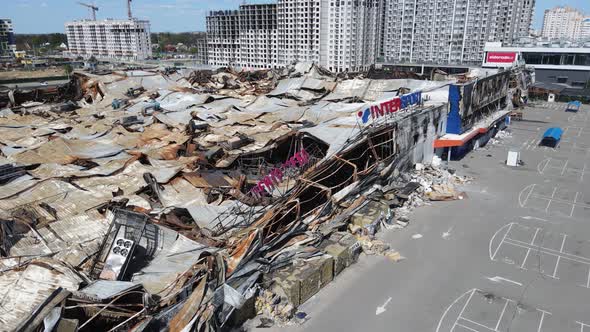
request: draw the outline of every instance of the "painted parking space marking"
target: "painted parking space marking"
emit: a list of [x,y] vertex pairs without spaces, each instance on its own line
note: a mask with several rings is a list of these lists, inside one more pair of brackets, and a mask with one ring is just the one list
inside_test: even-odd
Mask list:
[[[590,204],[584,201],[584,193],[558,186],[551,186],[551,187],[532,184],[522,189],[519,194],[518,198],[520,206],[524,208],[531,208],[542,212],[549,215],[572,218],[573,217],[579,217],[586,219],[590,210]],[[580,179],[583,180],[583,176],[586,171],[584,167],[580,175]]]
[[513,222],[502,227],[494,234],[490,240],[490,258],[493,261],[503,262],[514,266],[519,269],[526,270],[534,270],[548,277],[586,288],[590,288],[590,241],[580,240],[568,234],[546,232],[542,227],[531,227]]
[[584,127],[571,126],[567,126],[566,128],[565,126],[563,133],[564,139],[579,138],[590,138],[590,128]]
[[563,177],[574,178],[578,181],[583,182],[585,178],[588,179],[588,173],[590,173],[590,168],[588,168],[586,162],[572,161],[569,159],[563,159],[550,157],[541,161],[537,166],[537,171],[541,174],[546,176],[557,177]]
[[[530,106],[541,109],[542,110],[554,111],[565,112],[565,111],[567,107],[567,103],[555,102],[543,102],[539,103],[531,104]],[[586,108],[584,104],[583,103],[578,112],[572,114],[574,114],[574,115],[578,114],[582,114],[586,112]]]
[[462,332],[466,331],[477,332],[531,331],[537,331],[590,332],[590,326],[581,320],[577,321],[562,319],[547,310],[520,303],[512,299],[499,296],[474,288],[462,294],[446,308],[437,325],[436,332]]
[[521,147],[523,150],[534,151],[541,151],[557,153],[574,153],[577,155],[586,156],[590,154],[590,145],[585,143],[573,140],[568,139],[564,139],[559,142],[556,147],[551,147],[539,145],[542,137],[534,136],[536,137],[530,138],[523,143]]
[[579,123],[585,123],[589,121],[590,121],[590,118],[588,112],[579,112],[576,114],[572,115],[568,117],[568,122]]

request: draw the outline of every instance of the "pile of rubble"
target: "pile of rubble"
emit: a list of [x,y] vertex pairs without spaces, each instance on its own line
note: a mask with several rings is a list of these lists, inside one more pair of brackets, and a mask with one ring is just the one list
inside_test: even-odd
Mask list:
[[[416,170],[409,172],[403,173],[388,187],[377,187],[363,194],[371,196],[371,200],[355,214],[353,214],[347,227],[347,234],[354,235],[359,246],[360,252],[369,255],[381,255],[395,262],[405,259],[399,252],[391,248],[390,245],[377,238],[378,232],[383,229],[402,229],[410,223],[410,215],[413,210],[432,201],[462,199],[467,198],[464,192],[458,192],[458,187],[471,182],[471,178],[457,175],[454,170],[443,167],[424,166],[419,164]],[[303,323],[304,312],[296,316],[296,307],[292,303],[291,294],[285,293],[284,288],[275,288],[276,293],[268,289],[261,290],[256,300],[256,311],[258,316],[252,325],[258,327],[280,326]],[[298,264],[306,264],[316,258],[312,258]]]
[[276,72],[272,70],[263,70],[255,72],[237,72],[231,68],[222,68],[215,71],[208,70],[196,71],[191,72],[187,78],[194,88],[198,88],[201,92],[212,93],[216,93],[224,95],[235,95],[239,96],[252,95],[262,95],[271,91],[275,88],[281,73]]
[[491,145],[495,145],[499,144],[504,141],[504,140],[509,138],[512,137],[512,133],[508,130],[500,130],[502,131],[498,131],[494,137],[490,138],[489,142]]
[[374,237],[381,227],[400,228],[409,223],[409,211],[451,188],[460,178],[442,169],[425,167],[412,173],[404,172],[416,163],[410,157],[432,146],[433,134],[446,115],[445,103],[430,101],[413,104],[384,121],[360,127],[357,113],[369,104],[426,86],[445,89],[445,83],[405,80],[377,80],[338,77],[313,64],[299,64],[285,69],[252,72],[167,70],[135,70],[97,74],[77,73],[66,89],[70,100],[40,99],[33,103],[15,97],[2,104],[0,115],[0,306],[7,312],[1,319],[6,330],[44,330],[149,331],[227,330],[258,313],[274,322],[303,321],[306,315],[295,310],[356,261],[360,252],[384,255],[397,262],[402,256]]

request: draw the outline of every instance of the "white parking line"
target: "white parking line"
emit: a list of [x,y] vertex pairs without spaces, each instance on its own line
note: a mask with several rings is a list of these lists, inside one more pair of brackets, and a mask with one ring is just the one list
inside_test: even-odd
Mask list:
[[569,160],[570,159],[566,160],[566,161],[561,172],[561,175],[564,175],[565,171],[566,171]]
[[[590,265],[590,258],[568,253],[562,253],[556,250],[549,248],[539,246],[531,249],[540,249],[541,252],[551,255],[557,256],[561,256],[564,258],[584,264]],[[504,242],[507,243],[524,248],[530,248],[528,243],[522,241],[509,238],[506,238]]]
[[576,192],[574,199],[574,204],[572,204],[572,207],[570,213],[570,217],[574,216],[573,215],[574,210],[576,206],[578,196],[579,192]]
[[472,298],[475,292],[475,290],[472,290],[472,291],[466,302],[463,307],[453,325],[453,328],[450,330],[452,331],[457,323],[458,323],[458,321],[462,316],[465,310]]
[[[562,240],[559,249],[548,248],[541,245],[535,245],[535,242],[539,235],[539,232],[544,230],[541,228],[536,228],[530,242],[526,242],[512,238],[510,233],[513,228],[514,224],[521,225],[513,222],[502,227],[498,230],[490,240],[490,252],[494,249],[494,253],[490,255],[492,261],[504,261],[497,258],[497,254],[502,246],[511,246],[519,248],[526,249],[526,253],[522,262],[518,263],[522,256],[519,251],[516,254],[521,257],[508,257],[511,262],[504,262],[508,264],[514,264],[516,268],[527,270],[526,265],[531,252],[536,252],[537,255],[545,255],[551,257],[555,257],[555,264],[552,270],[546,273],[540,269],[539,272],[548,277],[558,280],[560,279],[559,274],[562,260],[566,260],[572,262],[585,266],[587,271],[582,278],[586,278],[586,283],[576,285],[590,289],[590,257],[582,256],[570,253],[565,251],[567,240],[574,241],[576,240],[570,240],[569,234],[561,234]],[[505,230],[508,228],[502,239],[496,248],[492,248],[492,243],[494,243],[495,239],[501,231]],[[499,276],[494,278],[487,278],[493,281],[498,281]],[[515,255],[514,251],[509,252],[510,255]],[[551,260],[546,260],[546,262],[551,262]]]
[[537,310],[542,312],[542,314],[537,331],[538,332],[540,332],[542,328],[543,321],[545,316],[545,314],[551,315],[552,314],[548,312],[543,310],[537,309]]
[[[573,217],[573,214],[576,207],[581,207],[586,209],[590,209],[590,205],[583,202],[578,201],[578,197],[580,193],[576,191],[573,200],[568,200],[554,197],[559,187],[554,187],[551,196],[547,196],[535,193],[535,184],[526,187],[521,190],[518,197],[520,206],[524,208],[531,199],[543,200],[548,201],[544,210],[545,214],[549,214],[551,203],[559,203],[571,206],[569,217]],[[528,190],[529,190],[526,194],[523,202],[522,198],[523,194]],[[574,194],[574,192],[569,192],[570,194]]]
[[450,309],[456,304],[464,297],[468,294],[470,294],[470,298],[476,290],[477,289],[472,289],[464,293],[453,301],[445,310],[439,321],[439,322],[435,331],[440,332],[440,329],[443,322]]
[[556,276],[558,268],[561,257],[562,256],[557,256],[557,259],[552,276],[553,278],[558,279],[560,279]]
[[[528,248],[524,259],[520,267],[520,268],[525,269],[524,266],[527,260],[531,250],[531,248]],[[534,246],[534,243],[538,234],[540,230],[540,228],[536,228],[536,230],[532,240],[530,244]]]
[[509,302],[510,301],[506,301],[506,302],[501,313],[497,323],[494,330],[498,331],[499,326],[506,310],[507,306]]
[[[528,200],[536,185],[537,184],[532,184],[522,189],[520,193],[519,194],[519,203],[521,207],[525,207],[524,206]],[[522,200],[521,202],[521,197],[524,192],[530,188],[530,190],[527,195],[523,202]]]
[[[552,158],[548,158],[546,159],[545,159],[538,164],[537,169],[540,174],[543,174],[549,163],[551,159]],[[541,166],[544,162],[545,163],[542,168],[541,170]]]
[[547,213],[552,200],[553,200],[554,197],[557,190],[557,187],[554,187],[551,197],[548,202],[546,206],[545,211]]
[[[514,311],[518,310],[517,302],[511,299],[502,297],[495,297],[491,300],[496,304],[500,304],[501,299],[505,301],[500,312],[495,305],[484,309],[478,306],[479,302],[471,303],[474,295],[477,294],[486,297],[485,293],[478,289],[473,289],[461,295],[450,304],[444,312],[435,331],[436,332],[454,331],[457,327],[465,329],[469,331],[482,332],[490,331],[493,332],[499,332],[512,329],[513,319],[508,320],[509,326],[505,326],[501,331],[500,326],[503,320],[504,316],[510,316]],[[494,315],[499,315],[497,320],[493,327],[488,326],[484,323],[463,316],[467,308],[471,308],[470,313],[474,309],[485,316],[490,317]],[[534,310],[541,313],[540,317],[531,322],[537,327],[537,332],[542,331],[546,316],[554,316],[549,311],[533,307]],[[458,309],[457,305],[462,299],[463,301],[468,294],[467,302],[461,305],[461,310],[455,318],[448,323],[452,323],[441,329],[443,321],[448,318],[453,318],[447,316],[451,308]],[[576,323],[581,325],[581,329],[589,325],[576,320]],[[511,303],[516,305],[511,307],[507,306]]]
[[583,332],[584,332],[584,328],[586,327],[590,327],[590,325],[579,321],[576,321],[576,323],[580,324],[580,331]]
[[486,329],[492,331],[498,331],[496,330],[491,328],[485,325],[474,321],[463,317],[459,317],[458,320],[460,319],[462,320],[478,326]]
[[[479,331],[474,329],[458,323],[457,322],[456,326],[459,326],[468,330],[476,332],[481,332]],[[453,332],[454,330],[454,326],[453,329],[449,332]]]
[[514,223],[511,223],[509,227],[507,232],[504,235],[500,244],[496,249],[494,253],[491,257],[491,260],[494,260],[497,253],[502,243],[505,242],[507,236],[510,231],[511,230]]

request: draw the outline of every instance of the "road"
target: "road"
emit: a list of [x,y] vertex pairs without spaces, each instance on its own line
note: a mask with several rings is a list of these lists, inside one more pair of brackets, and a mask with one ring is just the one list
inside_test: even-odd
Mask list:
[[[406,259],[396,263],[380,256],[363,256],[356,265],[349,268],[300,308],[310,319],[302,325],[283,328],[263,329],[267,331],[427,331],[443,332],[496,331],[590,331],[590,107],[585,104],[578,114],[564,112],[565,104],[541,103],[525,110],[524,121],[514,123],[510,128],[512,135],[499,143],[482,148],[451,164],[459,174],[473,176],[475,181],[463,187],[469,198],[450,202],[438,202],[416,209],[409,226],[402,230],[381,232],[380,237],[401,253]],[[557,125],[565,130],[562,142],[556,150],[537,146],[544,129]],[[524,166],[512,168],[505,165],[508,149],[520,150]]]

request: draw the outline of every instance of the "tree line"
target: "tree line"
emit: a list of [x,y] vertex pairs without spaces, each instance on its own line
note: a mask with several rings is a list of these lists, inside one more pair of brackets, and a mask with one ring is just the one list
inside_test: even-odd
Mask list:
[[[15,35],[17,47],[20,50],[31,50],[34,48],[38,48],[49,43],[48,48],[54,49],[63,43],[67,45],[67,38],[65,34],[61,33],[51,33],[47,34],[17,34]],[[151,38],[152,44],[158,44],[161,50],[165,45],[176,45],[180,42],[188,47],[196,45],[198,41],[204,39],[206,34],[203,32],[184,32],[180,33],[162,32],[151,33]]]

